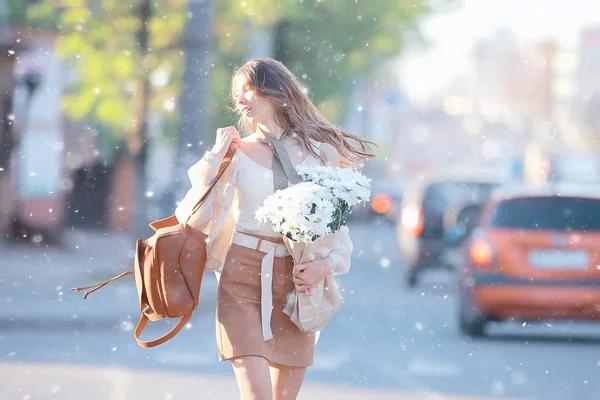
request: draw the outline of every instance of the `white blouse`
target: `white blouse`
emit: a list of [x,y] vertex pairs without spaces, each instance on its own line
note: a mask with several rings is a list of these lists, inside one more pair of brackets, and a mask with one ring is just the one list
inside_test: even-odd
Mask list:
[[[275,232],[269,223],[256,220],[255,214],[259,207],[261,207],[265,198],[274,193],[273,182],[273,174],[272,170],[261,166],[241,151],[239,150],[235,153],[239,158],[237,188],[234,201],[236,205],[234,212],[235,229],[241,232],[256,234],[266,236],[276,237],[281,234]],[[311,152],[299,165],[317,163],[318,166],[319,161]],[[314,143],[318,149],[319,142]]]

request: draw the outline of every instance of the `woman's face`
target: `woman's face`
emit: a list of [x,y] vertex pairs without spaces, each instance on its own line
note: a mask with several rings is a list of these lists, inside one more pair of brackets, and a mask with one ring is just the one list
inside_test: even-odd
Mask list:
[[247,118],[250,123],[267,124],[273,121],[275,117],[275,107],[272,102],[264,98],[259,97],[254,89],[248,85],[246,78],[240,75],[236,78],[235,87],[236,105],[238,110]]

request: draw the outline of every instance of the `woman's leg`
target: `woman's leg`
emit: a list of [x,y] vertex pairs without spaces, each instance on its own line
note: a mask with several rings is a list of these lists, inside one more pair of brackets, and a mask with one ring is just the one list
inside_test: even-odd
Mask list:
[[269,363],[269,368],[271,377],[273,397],[273,400],[292,400],[296,399],[298,395],[305,377],[307,367],[292,367],[273,363]]
[[245,356],[233,359],[231,361],[236,377],[240,394],[241,400],[272,400],[272,390],[269,369],[269,365],[267,360],[258,356]]

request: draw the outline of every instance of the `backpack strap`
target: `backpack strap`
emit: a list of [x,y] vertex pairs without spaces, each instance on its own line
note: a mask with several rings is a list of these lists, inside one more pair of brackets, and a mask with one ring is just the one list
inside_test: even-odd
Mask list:
[[176,334],[180,332],[190,319],[192,314],[191,312],[183,316],[175,326],[166,334],[156,339],[147,341],[141,340],[140,336],[142,332],[151,318],[144,312],[141,317],[139,322],[134,332],[135,338],[139,346],[146,348],[154,347],[159,345],[173,338]]
[[201,205],[205,200],[208,196],[210,192],[216,184],[219,179],[227,168],[231,162],[234,154],[235,153],[235,149],[232,142],[221,163],[217,172],[216,176],[211,183],[201,198],[197,202],[183,225],[186,225],[194,213],[198,211]]
[[134,268],[130,268],[132,269],[128,270],[123,273],[119,275],[102,282],[92,285],[81,287],[70,288],[72,289],[70,290],[74,290],[78,292],[82,290],[92,289],[92,290],[85,292],[83,299],[84,298],[85,299],[92,293],[102,288],[113,281],[123,277],[134,273]]

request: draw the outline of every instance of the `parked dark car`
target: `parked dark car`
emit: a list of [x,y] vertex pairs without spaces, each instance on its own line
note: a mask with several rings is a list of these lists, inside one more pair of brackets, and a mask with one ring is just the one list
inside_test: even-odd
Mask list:
[[496,176],[462,173],[442,173],[432,174],[413,183],[406,192],[402,202],[401,213],[396,223],[398,244],[402,260],[407,270],[406,278],[408,286],[413,287],[417,285],[419,275],[423,270],[431,268],[453,268],[445,259],[446,251],[457,247],[466,236],[458,229],[469,230],[476,222],[480,207],[484,204],[492,190],[502,184],[503,180]]

